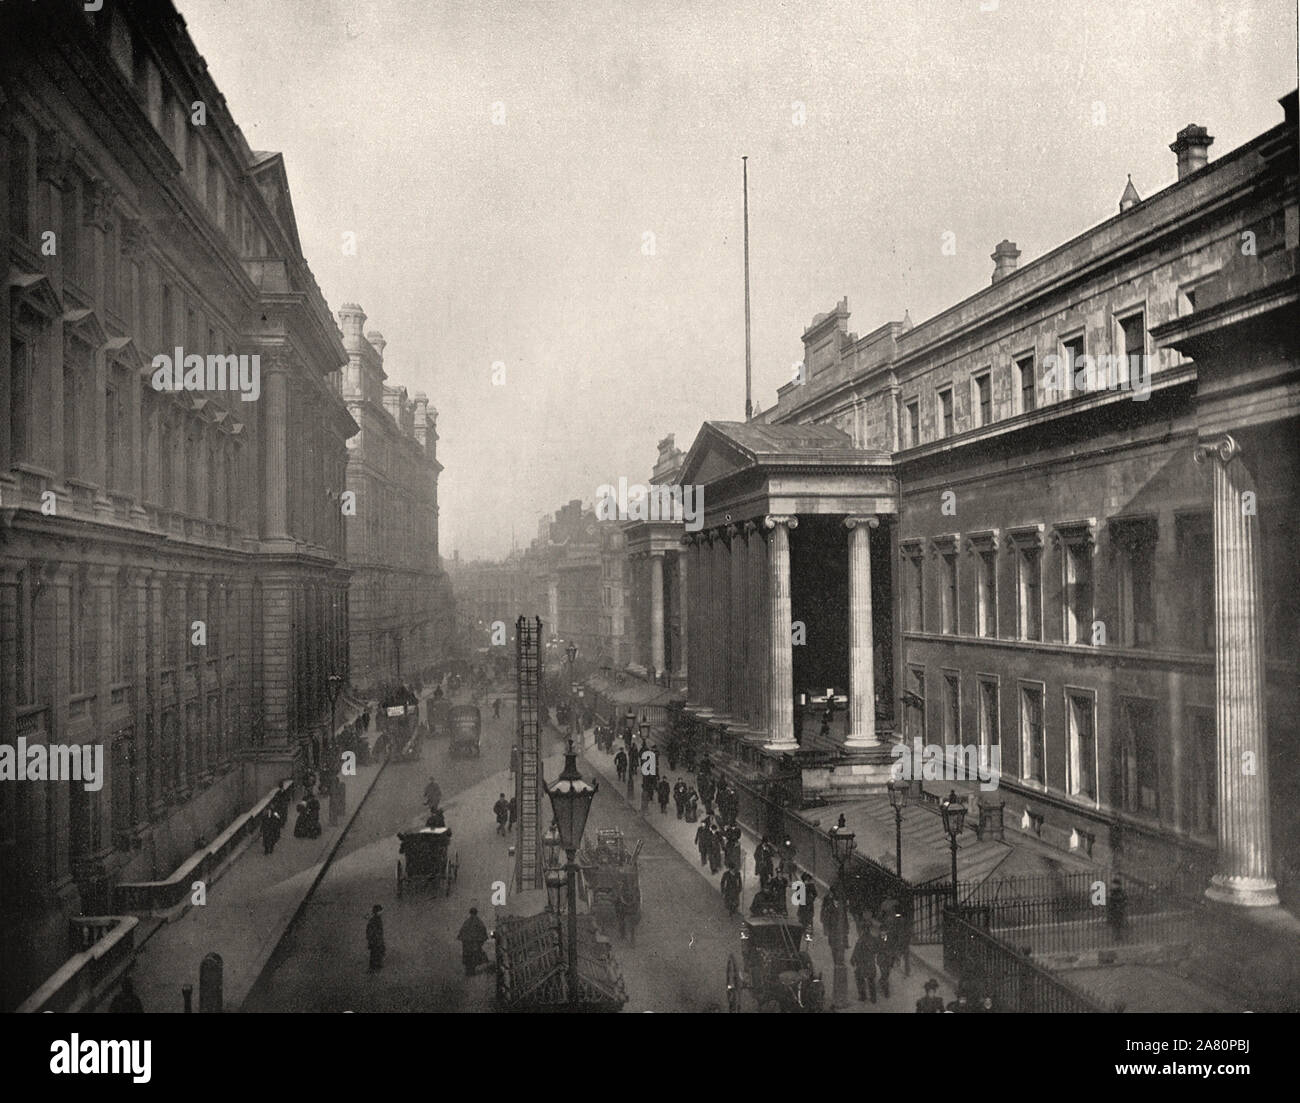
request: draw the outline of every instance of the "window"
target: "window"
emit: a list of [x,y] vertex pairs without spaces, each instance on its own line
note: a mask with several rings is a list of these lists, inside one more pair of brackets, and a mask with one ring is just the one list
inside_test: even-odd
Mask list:
[[1184,805],[1184,829],[1194,834],[1211,835],[1217,831],[1217,761],[1215,714],[1209,709],[1195,708],[1188,710],[1187,719],[1190,736],[1190,767],[1187,772],[1187,799]]
[[989,549],[977,551],[977,589],[978,633],[984,637],[995,637],[997,633],[997,592],[996,551]]
[[32,347],[26,340],[11,331],[10,344],[11,353],[10,366],[10,406],[9,415],[10,437],[10,464],[31,458],[32,443],[31,420],[34,412],[31,407],[33,378]]
[[905,608],[906,627],[908,631],[917,632],[924,631],[924,583],[923,558],[918,549],[906,554],[904,564]]
[[37,619],[37,584],[31,569],[25,569],[18,572],[16,642],[15,652],[17,663],[16,691],[17,703],[21,705],[34,703],[36,699],[35,672],[38,666],[36,627]]
[[981,426],[986,426],[992,423],[993,419],[991,401],[991,373],[987,371],[975,377],[973,381],[974,385],[973,404],[976,415],[976,425]]
[[88,588],[84,575],[73,575],[69,593],[69,623],[68,642],[69,688],[72,695],[85,693],[88,662],[87,649],[92,627],[87,623],[89,617]]
[[907,428],[906,447],[914,447],[920,444],[919,399],[914,399],[906,404],[907,418]]
[[1064,543],[1064,611],[1065,615],[1064,638],[1066,643],[1090,645],[1092,638],[1093,603],[1093,543],[1084,537],[1069,540]]
[[926,738],[925,703],[925,675],[922,669],[910,667],[911,683],[909,692],[905,699],[907,710],[905,719],[907,734],[911,737]]
[[942,622],[941,629],[944,634],[958,634],[958,576],[957,555],[955,551],[941,554],[942,574],[943,581],[941,613]]
[[1144,367],[1144,361],[1146,353],[1145,338],[1144,313],[1138,312],[1118,321],[1121,331],[1124,359],[1120,377],[1125,381],[1145,378],[1147,373]]
[[1175,536],[1181,610],[1182,646],[1187,650],[1199,652],[1213,651],[1215,635],[1213,598],[1214,584],[1212,516],[1208,514],[1182,515],[1176,519]]
[[944,700],[943,741],[945,746],[958,746],[961,742],[960,703],[960,675],[956,673],[944,673]]
[[1154,560],[1157,537],[1156,520],[1135,520],[1115,524],[1112,529],[1118,568],[1118,599],[1121,634],[1120,644],[1127,647],[1151,647],[1155,645]]
[[79,238],[81,218],[81,182],[74,177],[69,180],[69,187],[63,194],[62,238],[58,243],[58,248],[62,252],[64,274],[77,283],[82,283],[84,262],[79,245]]
[[1125,812],[1157,818],[1159,811],[1155,718],[1153,701],[1125,697],[1122,701],[1123,727],[1119,757],[1120,805]]
[[123,681],[124,661],[127,649],[127,635],[128,623],[126,617],[128,602],[127,584],[123,578],[117,578],[108,590],[110,604],[109,615],[109,630],[111,635],[110,680],[114,685]]
[[944,439],[953,437],[954,431],[953,391],[951,387],[938,391],[938,397],[940,417],[940,429],[941,435]]
[[1045,746],[1043,722],[1043,688],[1039,686],[1021,686],[1021,739],[1022,745],[1021,762],[1022,778],[1045,785]]
[[67,345],[63,370],[63,457],[64,473],[66,477],[75,477],[81,473],[80,452],[80,425],[82,405],[80,394],[79,370],[82,360],[81,347],[78,342],[70,341]]
[[110,380],[105,389],[105,485],[107,489],[116,489],[119,470],[119,426],[122,413],[119,407],[120,398],[116,383],[116,372],[110,367]]
[[1097,750],[1095,720],[1095,696],[1088,691],[1067,691],[1066,696],[1070,755],[1068,785],[1070,794],[1095,801],[1097,797]]
[[1041,603],[1041,548],[1037,546],[1020,547],[1017,552],[1018,594],[1018,625],[1019,635],[1022,640],[1042,640]]
[[29,168],[31,156],[31,148],[27,136],[19,131],[13,131],[9,138],[10,163],[9,168],[9,188],[8,203],[10,232],[26,242],[30,231],[30,211]]
[[1032,412],[1036,407],[1036,385],[1034,356],[1031,354],[1020,359],[1016,363],[1020,401],[1020,413]]
[[1055,364],[1050,367],[1044,381],[1045,397],[1049,400],[1061,400],[1075,393],[1082,393],[1088,389],[1087,378],[1091,367],[1085,358],[1084,334],[1080,333],[1073,336],[1061,339]]
[[112,775],[114,782],[111,789],[110,804],[111,827],[115,846],[121,849],[129,849],[130,843],[129,835],[132,824],[138,782],[134,758],[134,740],[130,728],[116,733],[112,745]]
[[1000,746],[999,684],[995,678],[981,676],[979,683],[979,738],[981,747],[987,749]]

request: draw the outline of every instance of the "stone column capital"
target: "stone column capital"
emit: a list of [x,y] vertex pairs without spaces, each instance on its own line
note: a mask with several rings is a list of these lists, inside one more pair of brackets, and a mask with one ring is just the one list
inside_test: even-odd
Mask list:
[[848,530],[852,531],[859,526],[865,526],[870,529],[874,529],[879,527],[879,516],[872,514],[870,515],[850,515],[845,518],[843,524]]
[[777,526],[782,525],[791,530],[797,528],[798,524],[798,518],[794,515],[765,515],[763,522],[764,527],[769,530],[774,530]]
[[753,520],[746,520],[743,525],[743,530],[746,537],[752,536],[755,532],[759,531],[759,523]]
[[1243,451],[1240,445],[1234,437],[1229,434],[1224,434],[1218,438],[1201,443],[1196,446],[1193,453],[1193,458],[1196,463],[1201,464],[1211,457],[1217,458],[1219,462],[1226,465],[1234,458],[1241,455]]

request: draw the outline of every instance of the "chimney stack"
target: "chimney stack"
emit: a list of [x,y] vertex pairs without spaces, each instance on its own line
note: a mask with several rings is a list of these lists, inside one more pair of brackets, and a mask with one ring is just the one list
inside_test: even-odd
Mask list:
[[342,334],[345,342],[351,339],[360,339],[362,335],[362,330],[367,316],[359,305],[354,303],[346,303],[338,310],[338,317]]
[[385,346],[386,348],[386,341],[382,333],[376,330],[371,330],[366,336],[366,338],[376,351],[382,362]]
[[1014,242],[1005,239],[996,246],[991,258],[996,263],[992,277],[992,283],[996,283],[1015,272],[1017,265],[1017,259],[1021,255]]
[[425,393],[417,391],[413,397],[414,415],[414,436],[422,448],[427,446],[427,423],[428,399]]
[[1208,133],[1205,127],[1190,124],[1177,133],[1175,142],[1168,147],[1176,154],[1179,180],[1205,166],[1208,161],[1208,149],[1214,140]]

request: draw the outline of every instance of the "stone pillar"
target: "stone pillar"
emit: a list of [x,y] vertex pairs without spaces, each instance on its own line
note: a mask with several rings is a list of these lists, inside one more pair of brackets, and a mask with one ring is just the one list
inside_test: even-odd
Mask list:
[[861,749],[875,745],[875,713],[872,590],[870,544],[870,532],[879,525],[876,516],[849,516],[844,523],[848,530],[850,641],[850,725],[845,738],[845,749]]
[[1255,509],[1255,486],[1237,441],[1229,434],[1195,448],[1196,463],[1212,462],[1213,481],[1216,707],[1218,788],[1218,868],[1205,895],[1218,902],[1249,906],[1270,906],[1279,903],[1271,868],[1270,816],[1267,765],[1263,625],[1261,609],[1259,524]]
[[164,574],[158,570],[143,571],[148,593],[148,602],[143,630],[146,641],[144,645],[150,658],[147,674],[148,707],[150,719],[149,742],[146,759],[148,814],[151,819],[161,815],[166,805],[165,795],[170,779],[166,770],[173,750],[164,751],[163,729],[164,705],[161,672],[167,661],[168,651],[166,633],[173,627],[164,620]]
[[753,719],[749,698],[750,684],[747,658],[750,645],[750,631],[744,570],[747,563],[747,544],[743,524],[730,525],[729,588],[729,601],[731,630],[727,650],[729,666],[732,676],[731,714],[737,722],[748,727]]
[[785,515],[767,515],[763,524],[770,532],[768,563],[769,591],[769,661],[770,671],[769,694],[769,741],[767,750],[790,753],[797,749],[793,725],[793,692],[789,531],[797,527],[798,517]]
[[[269,541],[292,541],[289,532],[288,468],[288,364],[284,356],[268,357],[262,368],[263,388],[264,429],[265,523],[263,538]],[[362,503],[361,509],[374,509],[377,503]]]
[[745,524],[748,561],[746,567],[749,634],[749,648],[747,656],[747,674],[750,684],[751,728],[761,732],[768,732],[768,712],[769,676],[768,663],[769,649],[768,636],[770,613],[766,604],[766,546],[758,524],[751,521]]
[[694,572],[689,563],[690,555],[685,551],[680,551],[677,556],[677,584],[680,633],[678,653],[675,659],[678,680],[685,685],[690,685],[689,647],[692,628],[690,618],[693,614],[690,587],[694,580]]
[[726,684],[727,669],[726,660],[726,648],[729,642],[726,635],[724,589],[727,579],[723,572],[724,556],[727,550],[721,528],[714,531],[710,545],[710,574],[709,583],[710,605],[710,634],[713,641],[711,671],[711,697],[710,706],[719,717],[727,714]]
[[650,578],[650,614],[649,618],[650,634],[650,674],[656,680],[665,669],[664,626],[664,552],[652,551],[649,556]]

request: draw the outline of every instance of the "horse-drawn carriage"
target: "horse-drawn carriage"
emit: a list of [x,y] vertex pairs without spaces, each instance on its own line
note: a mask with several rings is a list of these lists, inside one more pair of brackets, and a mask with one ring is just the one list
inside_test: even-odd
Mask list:
[[450,727],[449,718],[453,703],[445,697],[440,697],[431,701],[428,707],[430,719],[429,728],[432,736],[446,735],[450,733]]
[[481,757],[481,713],[479,707],[475,705],[460,704],[451,707],[448,714],[448,722],[450,733],[449,753],[454,756]]
[[769,1012],[813,1013],[824,1010],[824,990],[821,974],[816,971],[807,949],[811,937],[798,921],[775,915],[753,917],[743,922],[741,933],[742,951],[739,963],[734,954],[728,956],[726,971],[727,1008],[731,1012],[754,1009]]
[[378,726],[380,734],[387,746],[391,760],[399,762],[409,762],[419,759],[421,751],[418,729],[418,698],[405,685],[389,688],[379,700]]
[[636,927],[639,922],[641,910],[641,897],[639,885],[638,858],[643,843],[640,839],[630,851],[619,829],[598,830],[595,844],[585,843],[578,857],[588,903],[602,930],[609,931],[617,927],[621,935],[634,945]]
[[397,895],[402,896],[404,883],[419,879],[436,887],[443,886],[445,894],[449,896],[458,873],[458,855],[451,852],[452,831],[445,826],[424,828],[399,833],[400,846],[397,867]]

